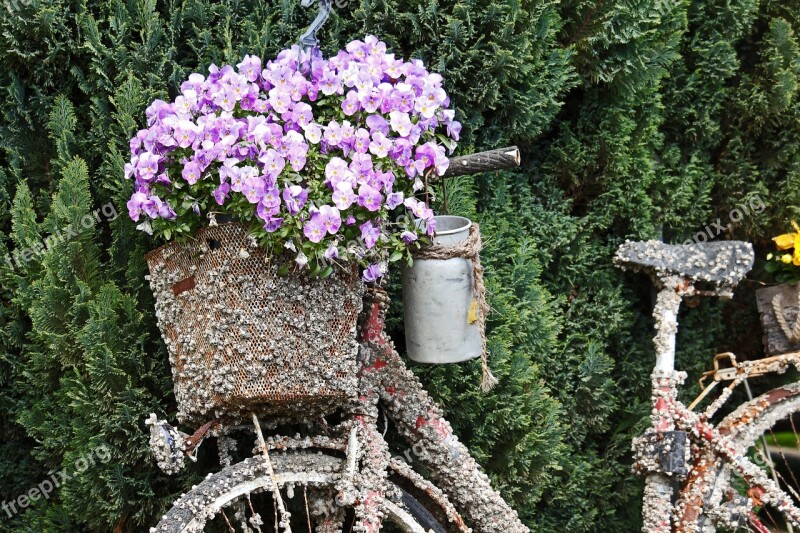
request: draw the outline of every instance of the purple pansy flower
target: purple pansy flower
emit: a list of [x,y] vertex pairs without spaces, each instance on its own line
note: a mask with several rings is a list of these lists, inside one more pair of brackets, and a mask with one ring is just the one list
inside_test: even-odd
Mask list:
[[146,194],[139,192],[135,192],[127,203],[127,207],[129,211],[130,218],[134,221],[138,221],[140,217],[144,210],[144,204],[148,201],[148,197]]
[[392,130],[398,133],[401,137],[405,137],[409,135],[413,126],[408,113],[396,111],[392,111],[390,114],[390,126]]
[[361,233],[361,237],[368,251],[375,246],[380,236],[380,227],[373,225],[372,221],[369,220],[359,226]]
[[418,236],[413,232],[406,230],[401,233],[401,239],[407,244],[409,244],[418,240]]
[[315,145],[319,143],[322,137],[322,132],[320,127],[316,124],[312,123],[307,126],[304,131],[305,137],[308,141],[310,143]]
[[374,114],[367,116],[366,123],[370,131],[374,136],[375,132],[380,132],[385,135],[388,135],[390,131],[390,127],[388,123],[385,118],[379,115]]
[[341,181],[346,181],[349,179],[349,175],[351,174],[346,161],[338,157],[334,157],[330,159],[325,168],[326,182],[330,183],[331,188],[335,189]]
[[137,178],[143,181],[149,181],[153,179],[158,171],[161,157],[149,152],[144,152],[139,154],[135,165],[135,171]]
[[414,166],[417,173],[422,174],[425,169],[434,165],[434,161],[436,157],[435,143],[429,142],[416,148]]
[[460,133],[462,126],[460,122],[456,121],[452,121],[451,123],[447,124],[447,134],[454,140],[458,141]]
[[426,232],[429,236],[433,236],[435,232],[436,228],[436,220],[432,215],[430,218],[426,220]]
[[332,95],[341,92],[341,81],[334,71],[326,69],[322,78],[319,82],[319,90],[326,95]]
[[212,194],[213,194],[215,200],[218,205],[223,205],[225,201],[229,196],[230,189],[230,185],[227,183],[221,183],[219,187],[215,188]]
[[239,71],[245,78],[251,82],[255,82],[260,78],[261,70],[261,61],[260,57],[247,55],[243,58],[242,62],[237,65]]
[[263,194],[260,200],[261,204],[268,208],[277,208],[280,204],[280,193],[277,188],[271,186],[271,188],[264,190]]
[[379,109],[383,100],[381,93],[377,88],[372,88],[372,89],[364,93],[359,96],[359,102],[363,110],[369,113],[373,113]]
[[394,110],[398,112],[407,113],[413,110],[416,96],[412,87],[405,83],[399,83],[396,87],[391,96]]
[[[129,215],[138,222],[144,213],[147,227],[152,219],[176,219],[172,205],[184,205],[188,198],[193,206],[180,217],[203,216],[199,205],[207,205],[209,195],[232,216],[248,219],[255,215],[264,222],[263,236],[284,227],[283,236],[271,235],[269,244],[292,243],[300,266],[316,260],[339,258],[338,244],[361,236],[367,249],[348,249],[348,256],[368,267],[363,278],[373,282],[385,273],[386,265],[378,261],[388,252],[380,246],[382,235],[379,215],[404,205],[415,220],[389,226],[409,246],[425,232],[430,235],[436,230],[432,210],[412,196],[424,187],[422,176],[433,169],[441,176],[449,166],[446,149],[439,140],[443,132],[456,141],[461,129],[438,74],[428,72],[420,60],[405,61],[386,52],[386,45],[373,35],[353,41],[335,56],[325,60],[320,52],[291,47],[269,61],[247,54],[237,65],[209,66],[207,75],[192,73],[172,103],[156,100],[146,109],[147,127],[137,132],[129,144],[130,160],[124,166],[124,177],[134,179],[134,193],[128,203]],[[364,222],[365,212],[376,213],[375,218]],[[292,219],[290,227],[282,226],[286,216]],[[207,180],[218,180],[215,189]]]
[[302,209],[306,202],[308,197],[308,190],[298,185],[293,185],[285,188],[282,194],[283,199],[289,213],[293,215],[297,214]]
[[337,184],[332,197],[333,201],[336,207],[341,210],[346,210],[357,200],[357,196],[355,195],[351,184],[347,181],[341,181]]
[[338,247],[335,243],[331,243],[324,253],[323,257],[328,260],[335,259],[339,258]]
[[395,209],[399,205],[403,203],[403,196],[404,196],[402,192],[392,192],[387,195],[386,204],[389,209]]
[[243,191],[242,191],[249,202],[254,204],[259,202],[264,192],[264,184],[263,179],[259,176],[250,176],[245,181]]
[[325,129],[324,133],[323,138],[328,145],[335,147],[339,145],[342,139],[342,135],[341,128],[337,121],[333,120],[329,124]]
[[264,219],[265,221],[263,227],[268,233],[272,233],[278,230],[282,224],[284,218],[272,216],[269,216]]
[[354,90],[350,90],[341,105],[342,110],[344,111],[345,115],[350,116],[354,115],[359,110],[361,106],[358,95],[358,92]]
[[303,230],[304,234],[311,242],[318,243],[324,238],[327,232],[323,218],[323,215],[319,212],[312,213],[312,215],[310,220],[304,225]]
[[403,203],[412,214],[416,217],[423,220],[429,220],[433,218],[433,212],[425,203],[420,201],[412,197],[410,197],[405,199]]
[[372,136],[372,140],[369,145],[369,151],[377,157],[380,158],[386,158],[392,146],[392,142],[385,134],[380,131],[376,131]]
[[292,103],[292,99],[289,92],[277,87],[275,87],[269,91],[269,98],[268,100],[271,107],[278,113],[284,113],[288,111]]
[[358,200],[358,205],[364,207],[369,211],[375,211],[379,210],[381,206],[382,196],[378,190],[367,184],[364,184],[359,187]]
[[191,185],[193,185],[200,179],[201,175],[201,171],[199,165],[193,161],[188,161],[184,166],[182,172],[182,176],[184,180]]
[[188,148],[193,144],[199,132],[199,128],[190,120],[182,120],[177,123],[175,127],[174,137],[178,146],[182,148]]
[[319,213],[322,217],[322,223],[329,234],[335,234],[341,226],[341,219],[339,210],[335,207],[324,205],[319,208]]
[[366,282],[373,282],[383,276],[379,264],[370,264],[364,271],[362,275],[362,279]]
[[276,178],[281,173],[285,165],[285,159],[279,155],[276,150],[271,148],[258,157],[261,164],[262,162],[264,174],[272,178]]
[[158,209],[161,202],[159,198],[153,196],[149,196],[141,205],[141,208],[145,215],[150,218],[153,219],[158,217]]
[[295,121],[302,127],[304,127],[311,123],[313,119],[313,114],[311,106],[309,104],[302,102],[298,102],[294,107],[293,112],[293,116]]

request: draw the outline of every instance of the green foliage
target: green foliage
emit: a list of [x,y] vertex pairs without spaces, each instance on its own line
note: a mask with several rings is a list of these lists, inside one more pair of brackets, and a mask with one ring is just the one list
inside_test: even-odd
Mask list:
[[[416,369],[446,409],[459,434],[533,530],[540,531],[635,531],[639,526],[641,482],[630,475],[630,438],[647,423],[652,330],[650,285],[644,277],[619,273],[610,265],[614,249],[625,238],[663,237],[676,243],[693,237],[719,218],[724,238],[751,239],[767,254],[768,237],[784,232],[800,205],[800,116],[797,1],[550,0],[496,1],[363,0],[336,11],[320,34],[326,55],[367,32],[379,35],[397,55],[420,58],[442,75],[464,128],[464,151],[517,143],[525,154],[522,170],[453,181],[448,192],[448,208],[481,222],[492,310],[489,322],[491,364],[501,383],[489,394],[479,393],[479,364]],[[295,40],[311,17],[294,2],[209,1],[160,2],[24,0],[3,2],[0,23],[0,437],[0,500],[11,501],[56,471],[105,445],[112,454],[18,516],[0,515],[0,531],[139,531],[152,524],[177,495],[205,472],[200,466],[175,480],[160,475],[149,455],[143,421],[148,412],[174,418],[169,367],[155,324],[143,255],[151,245],[123,214],[132,186],[122,178],[130,137],[144,125],[144,107],[155,98],[174,98],[181,80],[210,64],[235,62],[247,52],[269,57]],[[732,303],[705,302],[681,315],[678,362],[694,379],[715,352],[727,349],[752,357],[759,351],[751,284]],[[109,204],[121,217],[106,217],[83,229],[84,217]],[[82,229],[69,239],[54,239],[68,226]],[[733,208],[756,205],[743,217],[733,217]]]

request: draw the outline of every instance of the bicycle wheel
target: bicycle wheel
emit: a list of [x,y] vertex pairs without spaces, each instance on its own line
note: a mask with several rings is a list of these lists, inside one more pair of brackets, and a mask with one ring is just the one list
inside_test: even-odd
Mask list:
[[[265,462],[258,456],[228,467],[208,477],[189,492],[181,496],[151,532],[166,533],[192,533],[202,531],[259,531],[265,520],[281,520],[272,504],[271,481],[267,473]],[[343,459],[327,453],[305,450],[270,454],[276,481],[286,495],[288,505],[293,500],[299,500],[292,511],[290,522],[294,531],[311,531],[328,533],[345,530],[348,523],[352,521],[352,513],[335,505],[335,485],[342,470]],[[442,516],[441,510],[429,509],[408,492],[390,480],[383,506],[384,521],[395,526],[395,530],[411,533],[447,533],[461,530],[454,528],[446,529],[435,516]],[[303,489],[303,498],[291,495],[298,486]]]
[[[765,472],[779,487],[782,501],[766,501],[760,488],[743,480],[731,464],[723,460],[712,450],[708,450],[695,460],[692,471],[683,487],[677,508],[677,531],[708,531],[715,526],[721,530],[780,531],[792,531],[786,524],[791,522],[783,504],[788,503],[796,508],[800,507],[800,440],[799,425],[792,416],[800,411],[800,382],[774,389],[742,405],[717,424],[717,430],[732,441],[737,456],[747,458]],[[791,437],[787,439],[778,439],[777,434],[786,427]]]

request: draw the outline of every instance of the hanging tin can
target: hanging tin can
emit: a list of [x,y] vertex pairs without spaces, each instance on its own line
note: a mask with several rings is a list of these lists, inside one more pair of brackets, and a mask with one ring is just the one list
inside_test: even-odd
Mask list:
[[[475,294],[475,269],[473,261],[464,257],[455,257],[444,259],[426,257],[424,248],[420,256],[415,259],[412,266],[404,268],[402,279],[406,346],[408,357],[417,362],[434,364],[455,363],[480,357],[483,352],[481,325],[483,321],[477,319],[481,309]],[[436,232],[432,242],[435,247],[455,247],[461,245],[470,238],[471,220],[457,216],[436,216]]]

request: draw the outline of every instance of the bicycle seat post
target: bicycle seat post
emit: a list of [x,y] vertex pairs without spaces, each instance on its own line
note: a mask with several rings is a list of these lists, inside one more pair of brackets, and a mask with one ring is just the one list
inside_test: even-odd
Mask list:
[[[692,291],[693,287],[690,281],[678,275],[654,276],[658,292],[653,313],[655,330],[654,343],[656,360],[652,375],[652,389],[651,398],[652,406],[651,417],[652,429],[648,432],[656,437],[674,433],[675,427],[674,415],[678,386],[683,381],[682,373],[675,371],[675,356],[678,321],[678,315],[683,297]],[[669,533],[671,529],[671,518],[673,510],[673,484],[670,476],[658,468],[654,468],[647,474],[645,491],[644,512],[644,531],[662,533]],[[660,453],[655,450],[649,454],[646,446],[638,450],[634,446],[637,456],[637,461],[657,460]]]
[[693,288],[691,282],[678,276],[666,276],[659,279],[658,293],[653,314],[656,334],[653,340],[655,349],[656,361],[653,374],[670,375],[675,369],[675,354],[678,323],[677,319],[683,297],[692,294]]
[[[751,244],[734,241],[722,241],[704,244],[671,245],[656,241],[627,242],[620,246],[615,257],[615,263],[622,268],[642,271],[650,275],[659,290],[653,312],[656,333],[654,339],[656,361],[652,376],[651,416],[652,426],[645,434],[634,441],[637,471],[647,475],[643,507],[644,531],[651,533],[668,533],[672,530],[673,500],[673,485],[670,475],[685,472],[685,464],[665,465],[662,457],[671,442],[683,442],[676,449],[685,450],[686,435],[681,431],[676,431],[675,417],[681,408],[677,402],[677,391],[686,374],[675,370],[675,354],[678,323],[677,319],[683,297],[700,294],[730,296],[732,288],[743,278],[752,266],[754,256]],[[696,291],[694,285],[699,282],[712,285],[713,291]]]

